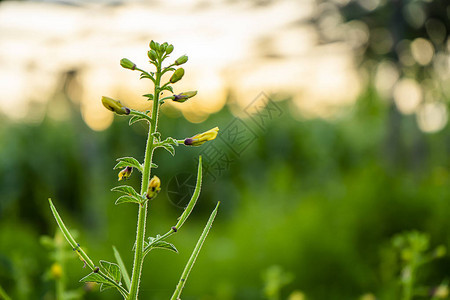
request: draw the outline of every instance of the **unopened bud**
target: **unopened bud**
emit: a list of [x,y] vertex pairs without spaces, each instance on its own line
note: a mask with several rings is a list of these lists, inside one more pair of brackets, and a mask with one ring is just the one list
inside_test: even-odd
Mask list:
[[120,65],[124,68],[132,70],[135,70],[136,68],[136,64],[135,64],[128,59],[124,58],[120,60]]
[[163,42],[165,43],[161,44],[160,49],[161,52],[165,52],[166,48],[168,47],[168,43],[167,42]]
[[217,136],[219,130],[218,126],[214,128],[209,130],[203,133],[199,134],[196,135],[190,138],[186,138],[183,143],[188,146],[199,146],[208,141],[214,140]]
[[160,191],[161,182],[159,178],[157,176],[153,176],[149,183],[149,184],[146,196],[147,199],[150,200],[154,199]]
[[172,75],[170,79],[171,84],[172,83],[175,83],[182,79],[182,78],[184,75],[184,69],[182,68],[180,68],[176,70]]
[[159,49],[159,44],[156,42],[152,40],[151,39],[150,45],[149,43],[150,48],[156,51]]
[[174,48],[175,47],[171,44],[167,46],[166,50],[166,54],[169,54],[173,52]]
[[180,65],[186,63],[188,60],[188,56],[184,55],[180,57],[175,61],[175,65]]
[[197,91],[191,91],[187,92],[184,92],[177,95],[173,95],[174,98],[173,101],[178,102],[184,102],[190,98],[194,97],[197,93]]
[[125,180],[129,178],[130,177],[133,170],[133,168],[129,166],[127,166],[127,167],[120,171],[118,175],[118,181]]
[[130,113],[130,109],[122,105],[120,101],[104,96],[102,98],[102,103],[107,109],[120,115],[129,115]]
[[151,59],[149,60],[156,61],[157,57],[157,54],[155,50],[152,50],[148,51],[148,57]]

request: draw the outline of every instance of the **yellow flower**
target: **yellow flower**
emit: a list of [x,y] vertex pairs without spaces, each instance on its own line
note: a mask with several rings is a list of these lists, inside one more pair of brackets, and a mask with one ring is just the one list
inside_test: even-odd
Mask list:
[[56,263],[53,263],[50,269],[50,272],[52,276],[54,279],[58,279],[61,278],[62,274],[62,268],[60,264],[55,262]]
[[133,170],[133,168],[129,166],[127,166],[127,167],[120,171],[118,175],[118,181],[125,180],[129,178],[130,177]]
[[130,113],[130,109],[124,106],[123,106],[121,102],[105,96],[103,96],[102,99],[102,103],[107,109],[116,113],[120,115],[129,115]]
[[161,183],[160,179],[156,176],[153,176],[149,183],[149,184],[146,197],[150,200],[155,198],[160,191],[160,187]]
[[214,140],[217,136],[219,130],[218,126],[214,128],[209,130],[203,133],[199,134],[196,135],[190,138],[186,138],[184,141],[185,146],[186,145],[193,146],[199,146],[208,141]]

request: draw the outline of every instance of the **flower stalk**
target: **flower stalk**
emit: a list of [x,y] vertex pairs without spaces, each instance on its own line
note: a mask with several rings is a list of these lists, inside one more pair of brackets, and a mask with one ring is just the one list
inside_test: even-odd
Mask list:
[[[163,62],[174,50],[174,46],[167,43],[160,44],[151,40],[150,49],[147,54],[151,64],[157,69],[153,72],[148,72],[138,67],[131,61],[125,58],[120,61],[120,65],[125,69],[141,72],[140,79],[150,79],[154,86],[153,93],[142,95],[152,102],[151,116],[149,111],[139,111],[125,106],[118,100],[106,96],[102,97],[102,103],[109,110],[120,116],[130,116],[129,125],[139,121],[145,121],[148,126],[148,135],[146,143],[144,159],[142,163],[132,157],[123,157],[118,159],[114,169],[121,169],[118,175],[119,181],[124,181],[130,177],[133,171],[142,173],[140,189],[138,193],[132,186],[124,185],[116,186],[111,190],[123,193],[115,202],[116,206],[123,203],[134,203],[138,205],[136,236],[134,247],[133,265],[130,278],[123,262],[117,249],[113,247],[117,264],[101,260],[97,266],[73,238],[50,199],[50,207],[58,224],[66,239],[73,248],[77,255],[92,272],[79,281],[84,282],[95,282],[100,284],[100,291],[114,286],[126,300],[137,300],[141,283],[141,277],[144,259],[152,249],[163,249],[178,252],[174,245],[164,240],[179,230],[191,213],[199,196],[202,177],[202,169],[201,156],[199,160],[196,188],[189,203],[175,225],[166,234],[153,237],[146,237],[146,226],[149,201],[155,199],[161,189],[161,180],[156,176],[151,177],[151,169],[157,166],[152,162],[155,149],[162,148],[175,155],[175,146],[181,143],[191,146],[199,146],[208,141],[214,140],[218,133],[218,127],[184,140],[178,140],[171,137],[162,140],[158,128],[159,110],[164,101],[169,100],[182,103],[196,95],[197,91],[182,92],[175,94],[172,85],[182,79],[184,75],[184,68],[173,68],[188,61],[188,57],[184,55],[180,57],[173,63],[163,68]],[[218,209],[217,205],[210,218],[186,266],[179,283],[173,297],[179,298],[188,275],[191,270],[211,226]],[[162,83],[162,76],[168,72],[173,72],[168,82]],[[159,99],[163,91],[172,92],[171,96]],[[122,278],[125,284],[122,286]]]

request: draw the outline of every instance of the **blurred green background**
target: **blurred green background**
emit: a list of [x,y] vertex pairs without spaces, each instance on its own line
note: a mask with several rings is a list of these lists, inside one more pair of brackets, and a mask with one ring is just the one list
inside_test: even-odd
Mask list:
[[[163,137],[184,138],[219,125],[222,134],[211,144],[231,161],[219,165],[219,160],[205,159],[207,170],[199,202],[184,228],[170,239],[178,248],[179,254],[156,250],[146,258],[140,295],[142,299],[167,299],[172,293],[185,264],[216,202],[221,201],[219,213],[183,292],[183,299],[373,299],[400,299],[402,292],[402,255],[392,242],[393,236],[415,229],[429,237],[430,253],[439,245],[450,248],[450,133],[448,124],[450,61],[448,37],[450,7],[446,1],[362,1],[309,1],[315,9],[303,22],[315,30],[320,38],[316,45],[332,45],[339,41],[349,46],[360,88],[352,101],[329,106],[315,99],[296,98],[301,92],[292,87],[255,85],[242,106],[237,105],[239,98],[233,90],[240,81],[225,84],[224,105],[220,110],[194,120],[170,107],[161,115],[159,128]],[[108,190],[117,185],[117,172],[112,169],[117,157],[132,156],[142,160],[146,136],[143,124],[128,126],[126,118],[115,117],[114,122],[101,129],[89,124],[75,92],[84,88],[79,69],[70,68],[60,73],[50,95],[42,102],[30,101],[27,113],[20,118],[8,111],[15,110],[14,99],[1,98],[3,107],[0,122],[0,285],[12,299],[55,299],[55,260],[61,261],[66,290],[74,290],[84,299],[121,299],[113,289],[100,293],[98,287],[84,286],[77,281],[89,272],[61,237],[55,236],[57,229],[46,199],[52,198],[67,226],[76,232],[79,242],[95,260],[115,261],[111,246],[115,245],[131,269],[137,208],[131,205],[114,206],[116,195]],[[157,149],[155,159],[159,167],[154,172],[162,179],[162,193],[151,203],[147,230],[149,235],[164,234],[174,223],[183,210],[169,183],[177,176],[196,174],[196,157],[209,149],[205,146],[197,148],[176,147],[176,157]],[[424,287],[415,299],[431,299],[433,289],[450,277],[450,258],[445,256],[421,266],[417,273],[417,287]],[[346,25],[346,35],[333,35],[323,18],[330,15],[338,16],[336,25]],[[246,131],[243,144],[232,144],[230,132],[237,123]],[[317,101],[317,108],[305,113],[297,101]],[[246,2],[255,10],[272,5],[271,1]],[[352,49],[352,36],[364,33],[368,36]],[[264,58],[278,62],[290,59],[266,53]],[[140,179],[136,171],[128,183],[138,188]],[[65,112],[63,118],[55,117],[54,107]],[[95,93],[107,94],[109,90],[100,85]],[[29,118],[32,111],[43,112],[40,118]],[[186,77],[197,72],[186,64]],[[120,69],[117,60],[108,62],[112,68]],[[115,95],[134,94],[118,88]],[[289,79],[293,85],[305,79],[294,77]],[[202,5],[194,1],[192,6],[201,12]],[[328,65],[312,65],[327,72]],[[5,11],[5,2],[0,2],[0,14]],[[248,114],[245,106],[258,109]],[[286,73],[295,67],[290,60]],[[223,3],[224,7],[233,6],[233,1]],[[183,44],[173,44],[183,52]],[[138,53],[145,56],[145,45]],[[9,30],[0,22],[2,32]],[[267,106],[255,104],[261,99]],[[171,40],[162,35],[161,42]],[[89,100],[100,103],[100,97]],[[4,65],[7,56],[2,52]],[[328,98],[336,96],[329,91]]]

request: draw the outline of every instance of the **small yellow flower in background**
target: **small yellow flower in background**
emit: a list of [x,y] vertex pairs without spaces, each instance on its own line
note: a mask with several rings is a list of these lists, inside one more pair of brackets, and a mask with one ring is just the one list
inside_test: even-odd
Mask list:
[[161,182],[159,178],[157,176],[153,176],[149,183],[149,184],[146,197],[150,200],[155,198],[160,191]]
[[130,109],[124,106],[123,106],[121,102],[105,96],[103,96],[102,99],[102,103],[107,109],[120,115],[129,115],[130,113]]
[[62,274],[62,268],[60,264],[55,262],[56,263],[53,263],[50,269],[51,276],[55,279],[57,279],[61,278]]
[[209,130],[203,133],[199,134],[196,135],[190,138],[186,138],[184,141],[184,144],[190,146],[199,146],[208,141],[214,140],[217,136],[219,130],[218,126],[214,128]]
[[129,178],[130,177],[133,170],[133,168],[129,166],[127,166],[127,167],[119,172],[118,177],[118,181],[125,180]]
[[296,290],[292,292],[289,296],[288,300],[304,300],[306,299],[304,294],[301,292],[297,290]]
[[443,284],[441,284],[435,291],[433,295],[435,297],[439,299],[445,299],[447,298],[449,294],[449,290],[447,285]]

